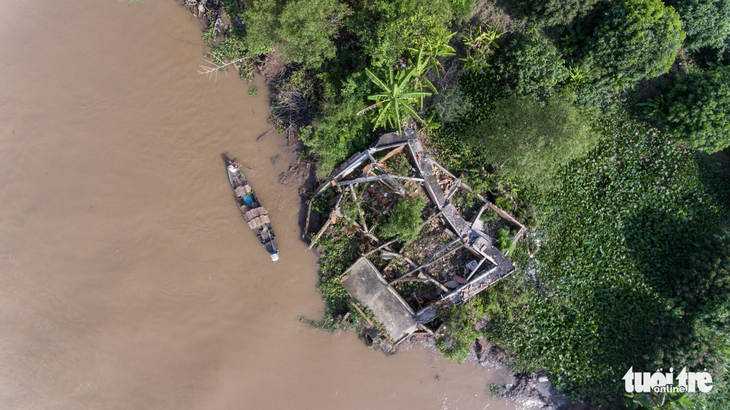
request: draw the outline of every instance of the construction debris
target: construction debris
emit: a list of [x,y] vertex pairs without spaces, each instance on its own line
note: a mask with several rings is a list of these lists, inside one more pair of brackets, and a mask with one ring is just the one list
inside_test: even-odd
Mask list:
[[[496,226],[508,226],[516,243],[526,230],[523,225],[480,195],[473,193],[470,187],[431,158],[421,144],[414,130],[384,134],[373,146],[345,161],[313,194],[310,204],[322,195],[336,203],[324,224],[314,237],[309,250],[340,216],[351,223],[349,229],[356,229],[363,242],[361,256],[343,276],[344,285],[352,297],[369,307],[386,328],[395,345],[417,330],[433,332],[427,325],[438,318],[438,312],[466,301],[514,271],[514,266],[496,246],[494,231]],[[416,242],[397,251],[393,248],[395,240],[384,242],[375,235],[378,219],[386,215],[397,199],[404,196],[420,196],[429,203],[421,228],[422,235]],[[470,212],[474,216],[470,221],[465,218],[460,192],[477,202]],[[366,216],[365,210],[373,212]]]

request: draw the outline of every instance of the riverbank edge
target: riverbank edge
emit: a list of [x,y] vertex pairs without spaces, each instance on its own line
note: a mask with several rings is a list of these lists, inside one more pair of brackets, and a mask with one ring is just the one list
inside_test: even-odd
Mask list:
[[[546,372],[524,373],[511,371],[513,364],[504,350],[498,346],[490,344],[484,337],[471,344],[467,361],[476,366],[510,370],[510,383],[500,385],[490,385],[494,397],[507,398],[524,408],[531,408],[563,410],[598,410],[599,408],[589,404],[575,404],[566,396],[559,394],[547,377]],[[308,212],[309,195],[316,187],[317,181],[314,164],[307,161],[302,153],[307,150],[299,138],[299,128],[293,124],[283,128],[277,125],[273,113],[268,116],[273,128],[255,139],[267,138],[274,129],[286,139],[288,148],[287,159],[287,170],[280,173],[278,180],[280,184],[296,189],[300,199],[300,207],[298,221],[302,241],[305,241],[305,222]],[[277,50],[263,56],[255,65],[255,73],[261,74],[269,90],[269,104],[273,103],[280,90],[277,86],[285,80],[291,68],[284,64]],[[409,338],[398,346],[397,350],[408,350],[417,345],[422,345],[433,350],[435,354],[440,354],[435,342],[435,335],[419,334]],[[196,13],[190,3],[198,4],[189,0],[177,0],[178,4],[188,9],[199,22],[202,28],[201,33],[205,34],[212,24],[205,15]]]

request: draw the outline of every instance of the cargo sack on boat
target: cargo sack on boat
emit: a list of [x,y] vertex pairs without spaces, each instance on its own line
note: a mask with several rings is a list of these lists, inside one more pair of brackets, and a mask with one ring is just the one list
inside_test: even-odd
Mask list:
[[267,215],[267,212],[264,207],[259,207],[250,210],[244,214],[244,219],[248,222],[259,216],[263,215]]
[[268,216],[264,214],[264,215],[259,216],[249,221],[248,222],[248,223],[250,229],[255,229],[265,224],[270,223]]
[[247,193],[253,192],[251,191],[251,187],[248,185],[244,185],[236,188],[235,189],[235,193],[237,197],[242,197]]

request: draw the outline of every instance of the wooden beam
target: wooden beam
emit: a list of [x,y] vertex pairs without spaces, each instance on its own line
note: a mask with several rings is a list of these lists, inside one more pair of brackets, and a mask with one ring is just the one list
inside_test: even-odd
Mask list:
[[472,225],[480,218],[487,206],[486,202],[480,209],[472,221]]
[[352,185],[360,183],[371,182],[391,178],[407,180],[419,182],[423,182],[425,180],[421,178],[407,177],[385,173],[383,174],[381,174],[353,179],[354,180],[341,181],[336,184],[340,186],[345,186]]
[[378,161],[378,163],[380,163],[384,162],[391,157],[400,152],[404,149],[405,145],[405,144],[391,151]]
[[485,256],[483,259],[481,259],[477,266],[473,269],[467,277],[466,279],[467,283],[476,272],[487,259]]
[[443,213],[440,209],[439,212],[436,213],[432,215],[425,221],[421,224],[419,226],[419,230],[429,223],[434,219],[440,216]]
[[453,194],[457,192],[460,187],[462,183],[462,180],[457,178],[455,184],[446,196],[446,200],[449,200],[453,195]]
[[[451,177],[456,180],[456,179],[459,179],[455,176],[445,168],[438,163],[438,162],[431,160],[431,163],[437,167]],[[471,191],[470,187],[469,190],[470,191]]]
[[455,243],[460,242],[460,239],[456,238],[458,239],[455,239],[445,245],[432,254],[431,259],[430,257],[427,263],[437,255],[443,251],[449,248],[455,244]]
[[339,195],[337,202],[333,210],[331,211],[327,221],[324,226],[323,226],[307,248],[306,247],[305,252],[309,251],[314,246],[316,242],[326,229],[333,221],[336,217],[336,214],[345,195]]
[[406,141],[405,141],[393,144],[389,144],[385,146],[372,148],[372,152],[374,153],[380,151],[388,149],[391,149],[403,146],[408,144],[408,142]]
[[375,324],[367,318],[366,314],[354,303],[355,302],[349,304],[354,307],[360,314],[371,326],[375,327]]
[[333,210],[330,216],[325,224],[320,230],[315,237],[310,243],[308,247],[306,248],[305,252],[311,250],[311,248],[315,245],[317,241],[326,230],[332,222],[333,218],[332,213],[336,212]]
[[506,212],[502,210],[495,205],[488,201],[485,202],[487,202],[487,206],[494,211],[503,218],[515,224],[520,227],[520,229],[524,228],[524,226],[510,215]]
[[386,247],[387,246],[395,242],[397,240],[395,239],[392,240],[372,250],[361,256],[362,257],[366,257],[375,252]]
[[305,239],[308,232],[309,222],[310,224],[310,218],[312,210],[313,199],[308,200],[308,209],[307,216],[303,233],[302,238],[303,241]]

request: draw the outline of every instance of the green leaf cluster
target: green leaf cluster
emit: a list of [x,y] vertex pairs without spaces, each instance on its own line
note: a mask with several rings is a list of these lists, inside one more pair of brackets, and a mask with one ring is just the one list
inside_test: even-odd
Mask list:
[[337,0],[247,0],[242,16],[247,26],[247,41],[252,53],[261,54],[269,51],[278,46],[285,56],[296,62],[302,63],[309,68],[318,68],[327,60],[335,57],[336,49],[332,39],[342,25],[345,17],[351,12],[348,6]]
[[666,6],[659,0],[621,0],[610,5],[588,41],[588,57],[607,80],[614,83],[617,89],[624,89],[643,78],[651,78],[667,72],[673,63],[685,37],[681,22],[677,13],[672,7]]
[[703,72],[691,73],[683,76],[674,82],[673,86],[662,100],[666,106],[659,119],[667,125],[669,130],[686,141],[695,149],[709,153],[717,152],[730,146],[730,67],[724,66],[715,66]]
[[470,147],[471,155],[487,163],[500,166],[503,175],[518,180],[539,190],[546,190],[552,185],[553,177],[559,166],[583,155],[594,146],[598,138],[585,117],[572,103],[569,97],[563,94],[554,96],[543,102],[532,97],[511,97],[497,101],[491,117],[484,122],[473,127],[466,140]]
[[703,47],[722,47],[724,42],[730,35],[730,1],[726,0],[672,0],[667,3],[674,7],[678,14],[683,24],[683,28],[687,35],[685,43],[685,47],[690,50],[697,50]]
[[402,244],[407,244],[413,241],[418,237],[420,224],[423,222],[421,215],[426,202],[420,197],[404,197],[399,198],[388,215],[387,220],[379,229],[380,236],[386,239],[397,238]]

